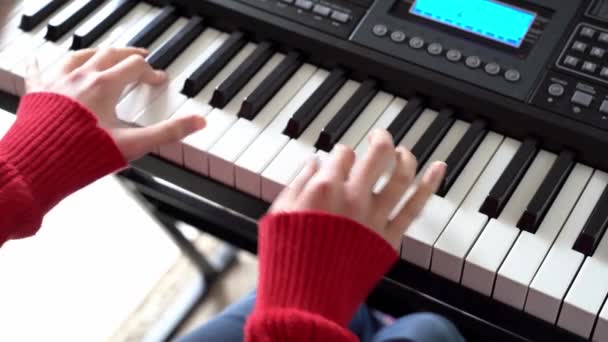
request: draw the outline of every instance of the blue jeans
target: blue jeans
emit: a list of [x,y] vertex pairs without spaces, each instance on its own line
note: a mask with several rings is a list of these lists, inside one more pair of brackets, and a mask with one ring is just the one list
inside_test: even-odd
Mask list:
[[[362,342],[461,342],[465,341],[455,326],[443,317],[429,313],[419,313],[408,315],[388,325],[381,323],[378,316],[365,305],[362,305],[356,313],[349,326],[350,330],[357,335]],[[240,301],[230,306],[216,317],[187,335],[179,338],[177,342],[202,342],[213,341],[240,342],[244,340],[244,326],[247,318],[253,309],[255,300],[255,292]]]

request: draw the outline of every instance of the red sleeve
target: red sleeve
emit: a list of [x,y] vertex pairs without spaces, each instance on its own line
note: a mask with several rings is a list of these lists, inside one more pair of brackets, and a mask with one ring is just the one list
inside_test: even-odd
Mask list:
[[112,138],[101,128],[97,126],[97,118],[84,106],[64,96],[50,93],[33,93],[22,97],[16,121],[0,142],[0,246],[9,239],[20,238],[35,234],[40,226],[44,215],[65,197],[101,177],[126,166],[126,162]]
[[258,244],[259,262],[259,281],[255,308],[246,325],[246,338],[248,342],[269,341],[358,341],[357,337],[346,329],[356,310],[380,279],[390,268],[397,259],[396,251],[381,237],[371,230],[349,219],[320,212],[270,214],[260,220]]

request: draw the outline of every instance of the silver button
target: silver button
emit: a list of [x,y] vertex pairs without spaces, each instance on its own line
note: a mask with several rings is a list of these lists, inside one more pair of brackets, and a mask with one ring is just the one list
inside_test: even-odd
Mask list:
[[452,49],[447,52],[446,57],[449,61],[453,62],[457,62],[461,60],[462,58],[462,53],[458,50]]
[[466,58],[465,63],[469,68],[477,68],[481,66],[481,59],[477,56],[470,56]]
[[590,73],[595,73],[595,72],[597,69],[598,65],[594,63],[586,61],[587,62],[584,62],[581,68],[584,71]]
[[600,34],[598,38],[598,41],[604,43],[608,43],[608,33],[603,32],[601,33]]
[[516,82],[520,80],[521,79],[521,75],[519,71],[515,69],[510,69],[505,72],[505,79],[510,82]]
[[312,1],[308,0],[296,0],[295,2],[295,6],[306,10],[310,10],[313,6],[314,4]]
[[485,72],[491,75],[497,75],[500,73],[501,69],[500,65],[496,63],[493,62],[491,63],[486,64],[485,68]]
[[600,72],[600,76],[605,77],[603,78],[608,78],[608,69],[607,67],[603,67]]
[[593,96],[587,93],[582,92],[580,91],[576,91],[573,95],[571,99],[571,103],[585,107],[589,107],[591,104],[593,100]]
[[350,18],[349,14],[342,12],[334,10],[334,11],[331,16],[332,19],[339,22],[346,23],[347,23]]
[[564,60],[564,64],[568,66],[575,67],[578,65],[579,61],[579,59],[573,56],[566,56]]
[[431,43],[427,48],[427,52],[432,55],[440,55],[443,51],[443,46],[439,43]]
[[590,55],[594,57],[601,58],[604,56],[606,51],[604,49],[596,47],[593,47],[590,52]]
[[330,15],[331,11],[332,10],[328,7],[323,5],[318,4],[314,6],[313,11],[316,14],[327,17],[328,16]]
[[419,49],[423,47],[425,42],[424,41],[422,38],[418,37],[412,37],[409,42],[409,46],[416,49]]
[[556,83],[549,85],[548,91],[551,96],[559,97],[563,95],[565,91],[564,87],[560,84]]
[[380,24],[378,24],[373,27],[373,34],[377,36],[381,37],[385,36],[388,32],[388,28],[384,25]]
[[572,46],[572,49],[576,51],[583,52],[587,49],[587,44],[584,43],[579,41],[575,41]]
[[400,31],[396,31],[392,32],[390,37],[392,41],[399,43],[403,42],[406,38],[406,34],[404,32]]
[[589,27],[583,27],[581,30],[580,34],[585,37],[591,38],[595,35],[596,31],[593,29]]

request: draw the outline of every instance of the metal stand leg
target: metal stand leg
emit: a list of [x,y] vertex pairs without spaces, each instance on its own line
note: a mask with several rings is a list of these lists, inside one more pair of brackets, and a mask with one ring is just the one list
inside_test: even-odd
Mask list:
[[157,209],[151,201],[134,189],[130,189],[133,194],[141,200],[148,208],[150,214],[157,218],[165,230],[188,259],[198,269],[198,276],[192,284],[182,293],[169,310],[165,312],[161,320],[146,334],[144,341],[151,342],[162,342],[172,340],[178,331],[209,293],[214,283],[236,262],[237,249],[227,244],[222,244],[217,252],[211,256],[207,256],[197,249],[195,245],[183,235],[177,226],[177,221],[172,216]]

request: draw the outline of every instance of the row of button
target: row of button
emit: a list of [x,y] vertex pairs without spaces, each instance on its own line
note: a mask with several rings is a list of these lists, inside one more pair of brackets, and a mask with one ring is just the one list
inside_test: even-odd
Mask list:
[[[570,100],[571,103],[575,105],[581,106],[586,108],[590,107],[594,99],[593,95],[587,93],[579,90],[576,90]],[[564,95],[565,91],[565,87],[558,83],[552,83],[548,89],[548,93],[552,96],[556,97],[560,97]],[[599,111],[603,114],[608,114],[608,100],[604,100],[600,106]]]
[[[463,58],[462,52],[456,49],[450,49],[444,54],[447,60],[454,63],[460,62]],[[484,71],[488,74],[494,76],[501,74],[502,69],[499,63],[491,62],[484,65]],[[427,51],[430,55],[439,56],[443,54],[444,48],[442,44],[434,42],[427,45]],[[481,57],[476,56],[468,56],[465,60],[465,65],[471,69],[475,69],[481,67],[482,63]],[[389,30],[387,26],[379,23],[372,28],[373,34],[379,37],[384,37],[389,34]],[[510,69],[505,72],[504,76],[507,81],[516,82],[521,79],[521,75],[519,71],[515,69]],[[411,37],[408,43],[411,48],[416,49],[423,49],[426,43],[424,39],[420,37]],[[406,41],[407,37],[405,33],[397,30],[390,33],[390,39],[396,43],[402,43]]]
[[[596,30],[590,27],[583,27],[580,32],[580,36],[588,38],[593,40],[597,32]],[[598,41],[602,43],[608,43],[608,33],[604,32],[600,32],[598,36]]]
[[308,10],[312,10],[312,12],[318,15],[325,17],[329,17],[334,20],[343,23],[347,23],[350,19],[350,14],[336,10],[333,10],[329,7],[321,4],[316,4],[312,1],[308,0],[280,0],[285,3],[292,4],[301,9]]

